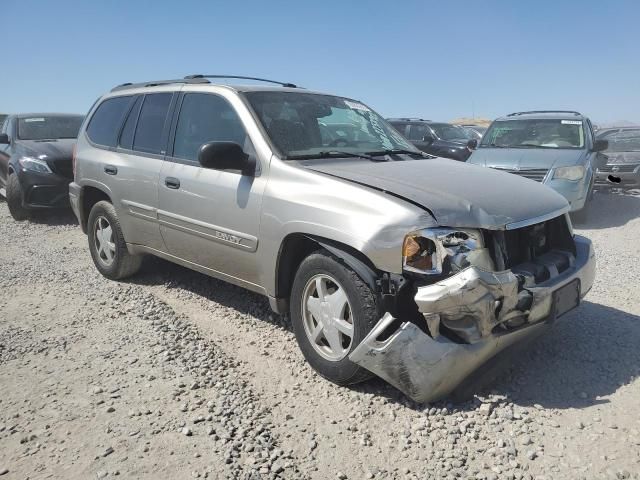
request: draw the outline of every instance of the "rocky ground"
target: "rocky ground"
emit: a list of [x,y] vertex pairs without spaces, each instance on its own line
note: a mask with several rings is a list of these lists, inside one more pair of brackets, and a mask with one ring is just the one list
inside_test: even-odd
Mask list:
[[286,320],[271,314],[264,298],[159,260],[149,259],[140,274],[127,282],[111,282],[98,275],[89,256],[85,238],[71,216],[43,217],[16,224],[0,202],[0,479],[51,478],[127,478],[358,479],[362,478],[435,479],[640,479],[640,302],[637,296],[640,283],[640,195],[597,194],[590,221],[576,229],[594,240],[598,254],[597,284],[581,306],[558,322],[550,333],[516,356],[499,378],[466,403],[415,404],[379,380],[350,388],[339,388],[318,377],[305,363]]

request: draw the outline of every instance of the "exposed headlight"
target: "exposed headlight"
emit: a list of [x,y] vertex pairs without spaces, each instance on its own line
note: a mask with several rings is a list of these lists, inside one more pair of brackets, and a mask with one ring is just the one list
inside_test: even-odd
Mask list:
[[561,167],[555,169],[554,173],[553,178],[556,178],[570,180],[579,180],[583,178],[585,174],[585,170],[584,166],[578,165],[577,166]]
[[43,173],[53,173],[47,163],[43,160],[36,158],[25,156],[19,159],[18,162],[25,170],[33,171]]
[[443,228],[433,228],[411,233],[405,237],[403,247],[403,270],[410,272],[433,275],[452,274],[470,266],[474,265],[489,271],[495,270],[488,250],[484,246],[483,238],[481,232],[474,230]]

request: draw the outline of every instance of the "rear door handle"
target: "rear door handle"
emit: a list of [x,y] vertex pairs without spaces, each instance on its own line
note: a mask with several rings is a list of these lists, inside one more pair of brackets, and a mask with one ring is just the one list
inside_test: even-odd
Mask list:
[[179,189],[180,187],[180,180],[174,177],[166,177],[165,180],[165,184],[168,188],[175,189]]
[[105,165],[104,168],[105,173],[109,174],[110,175],[116,175],[118,171],[116,166],[111,165]]

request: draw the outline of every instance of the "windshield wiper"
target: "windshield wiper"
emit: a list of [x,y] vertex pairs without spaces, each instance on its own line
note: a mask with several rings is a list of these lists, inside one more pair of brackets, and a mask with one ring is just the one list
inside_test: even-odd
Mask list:
[[361,154],[349,152],[334,150],[326,151],[319,152],[315,154],[299,155],[287,156],[287,159],[297,160],[308,159],[336,158],[344,157],[357,158],[361,158],[376,162],[385,161],[373,157],[366,154]]
[[403,154],[407,154],[416,155],[420,156],[424,158],[430,158],[434,157],[424,152],[404,149],[387,149],[385,150],[366,152],[366,154],[374,156],[380,155]]

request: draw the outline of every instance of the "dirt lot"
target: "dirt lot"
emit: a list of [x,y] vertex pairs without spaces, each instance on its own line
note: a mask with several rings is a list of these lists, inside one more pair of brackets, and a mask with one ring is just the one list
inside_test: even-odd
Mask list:
[[286,320],[271,314],[264,298],[159,260],[148,259],[141,274],[124,284],[102,279],[90,260],[85,237],[70,215],[15,224],[0,200],[0,479],[51,478],[290,478],[333,479],[337,478],[590,479],[640,478],[640,300],[640,195],[597,194],[590,222],[576,229],[594,240],[599,258],[596,285],[581,307],[560,320],[549,334],[521,353],[502,376],[470,402],[418,406],[378,380],[349,389],[337,387],[316,376],[303,360]]

